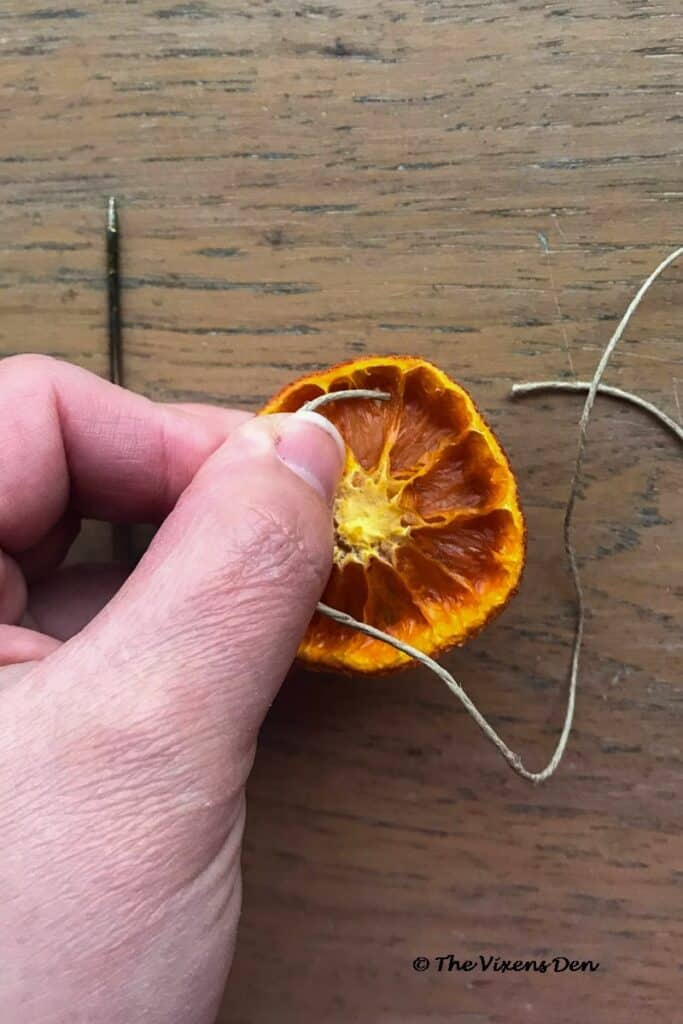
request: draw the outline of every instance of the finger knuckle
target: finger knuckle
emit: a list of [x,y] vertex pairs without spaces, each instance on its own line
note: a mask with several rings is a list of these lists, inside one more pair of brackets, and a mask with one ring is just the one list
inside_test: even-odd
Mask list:
[[247,572],[256,572],[261,581],[273,584],[287,583],[295,574],[300,583],[316,586],[322,583],[329,568],[326,564],[321,544],[317,540],[317,531],[299,514],[293,514],[289,508],[275,504],[268,508],[254,507],[249,509],[243,541],[243,555],[242,564]]
[[51,356],[38,353],[20,353],[5,357],[0,363],[0,371],[5,378],[25,379],[32,382],[39,378],[50,376],[58,364],[58,360]]

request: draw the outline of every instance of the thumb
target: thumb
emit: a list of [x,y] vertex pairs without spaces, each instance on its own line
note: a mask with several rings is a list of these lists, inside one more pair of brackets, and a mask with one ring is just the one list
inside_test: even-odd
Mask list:
[[330,572],[333,535],[331,504],[344,461],[344,444],[334,425],[314,412],[257,417],[239,428],[202,466],[158,531],[141,562],[107,607],[54,657],[68,659],[71,678],[78,663],[78,677],[95,674],[89,696],[119,723],[129,714],[167,718],[170,710],[175,730],[210,729],[248,754],[264,716],[293,659]]

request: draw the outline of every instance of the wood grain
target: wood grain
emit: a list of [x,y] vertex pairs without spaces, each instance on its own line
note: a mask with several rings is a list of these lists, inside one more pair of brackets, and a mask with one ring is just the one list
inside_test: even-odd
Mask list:
[[[504,442],[519,478],[529,526],[529,562],[520,595],[490,630],[444,661],[530,766],[544,764],[561,719],[574,608],[559,537],[581,399],[563,396],[509,402],[512,381],[588,375],[639,282],[681,238],[680,5],[672,0],[517,4],[503,0],[337,0],[330,2],[175,0],[5,0],[0,18],[0,221],[2,309],[0,352],[46,351],[106,375],[103,227],[106,197],[119,196],[124,237],[124,332],[128,385],[153,397],[233,403],[253,408],[297,374],[364,352],[413,352],[434,360],[469,388]],[[676,445],[643,415],[604,401],[596,408],[577,530],[590,610],[576,728],[558,777],[536,789],[514,777],[438,682],[420,670],[374,680],[309,676],[294,668],[265,726],[250,787],[243,916],[238,951],[219,1020],[227,1023],[467,1024],[682,1021],[683,809],[681,805],[681,460]],[[608,374],[608,381],[647,397],[680,419],[682,267],[674,265],[645,300]],[[490,953],[513,959],[559,955],[601,962],[593,974],[415,973],[412,958],[450,954],[464,958]],[[109,557],[101,527],[87,550]]]

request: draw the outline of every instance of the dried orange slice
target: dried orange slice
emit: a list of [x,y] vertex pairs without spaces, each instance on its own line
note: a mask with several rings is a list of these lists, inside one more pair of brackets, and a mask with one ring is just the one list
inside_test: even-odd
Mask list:
[[[291,412],[325,392],[354,389],[372,389],[390,393],[390,401],[351,398],[330,403],[317,409],[338,427],[347,445],[346,464],[334,505],[335,533],[334,563],[322,601],[431,655],[467,640],[504,606],[517,587],[525,558],[525,529],[515,479],[502,448],[465,390],[430,362],[414,357],[381,356],[355,360],[297,380],[267,403],[262,413]],[[411,664],[411,658],[386,644],[316,613],[299,648],[299,657],[309,665],[367,673],[383,671]]]

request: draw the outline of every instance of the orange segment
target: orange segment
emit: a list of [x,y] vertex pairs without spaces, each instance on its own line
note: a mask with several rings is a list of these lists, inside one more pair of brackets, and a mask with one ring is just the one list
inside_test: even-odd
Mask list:
[[330,391],[345,390],[350,388],[376,390],[388,393],[392,396],[390,401],[372,402],[359,400],[356,409],[352,408],[352,401],[332,403],[322,409],[323,414],[337,426],[356,460],[362,468],[369,471],[377,467],[386,448],[393,441],[401,411],[402,376],[399,368],[394,366],[360,367],[329,387]]
[[474,431],[468,431],[461,440],[446,446],[437,454],[429,469],[415,477],[404,490],[404,501],[413,503],[416,513],[424,520],[430,521],[436,518],[452,518],[461,511],[491,507],[504,498],[508,483],[508,467],[501,467],[484,436]]
[[410,642],[413,635],[422,631],[428,624],[406,582],[392,566],[380,559],[374,559],[368,564],[367,573],[369,594],[365,606],[362,621],[368,621],[385,632],[398,632],[403,640]]
[[431,463],[432,458],[444,442],[451,441],[470,426],[469,408],[463,393],[450,389],[445,389],[433,372],[436,368],[423,361],[416,361],[419,365],[407,370],[403,387],[401,415],[396,439],[391,447],[390,460],[391,471],[394,476],[404,476],[407,472],[412,473]]
[[[355,563],[350,563],[341,569],[334,564],[325,590],[325,600],[333,607],[342,609],[356,619],[362,621],[366,602],[368,597],[368,587],[365,574],[361,566]],[[347,651],[365,648],[370,640],[357,631],[339,624],[317,612],[309,625],[306,635],[306,642],[311,660],[325,665],[325,652],[342,644]]]
[[[318,412],[336,424],[347,445],[346,465],[334,504],[335,532],[334,564],[322,601],[431,654],[464,642],[506,604],[519,582],[525,558],[525,528],[514,477],[502,448],[465,390],[434,365],[416,357],[380,356],[351,361],[294,382],[268,403],[262,413],[294,411],[319,394],[352,389],[371,389],[390,393],[389,401],[350,398],[319,407]],[[313,666],[370,673],[406,666],[411,659],[385,644],[316,613],[300,646],[299,657]]]

